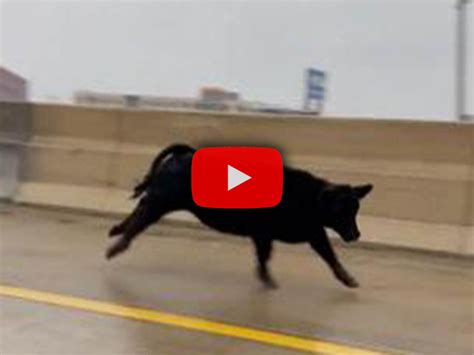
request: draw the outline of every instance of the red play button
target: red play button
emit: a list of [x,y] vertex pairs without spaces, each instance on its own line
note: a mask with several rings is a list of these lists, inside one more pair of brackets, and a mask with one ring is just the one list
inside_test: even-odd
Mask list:
[[276,149],[270,148],[246,147],[221,147],[217,148],[206,148],[200,149],[194,154],[192,164],[192,193],[194,202],[201,207],[220,208],[263,208],[276,206],[281,201],[283,185],[283,165],[281,155]]

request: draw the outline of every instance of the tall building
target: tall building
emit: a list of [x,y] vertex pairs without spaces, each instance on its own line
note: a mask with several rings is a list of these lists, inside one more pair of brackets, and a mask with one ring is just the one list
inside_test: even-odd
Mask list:
[[11,71],[3,67],[0,67],[0,101],[19,102],[28,101],[28,83],[26,79]]

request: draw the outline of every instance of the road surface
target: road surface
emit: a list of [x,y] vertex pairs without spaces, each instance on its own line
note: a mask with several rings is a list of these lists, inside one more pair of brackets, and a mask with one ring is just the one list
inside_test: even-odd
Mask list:
[[271,267],[281,287],[275,291],[265,291],[253,275],[253,248],[246,240],[219,234],[208,230],[164,223],[138,239],[126,254],[108,262],[102,257],[107,244],[106,233],[115,218],[6,205],[0,207],[1,262],[0,293],[1,326],[0,354],[286,354],[297,354],[307,351],[324,354],[420,353],[429,354],[470,354],[474,353],[473,288],[473,260],[389,249],[337,246],[341,260],[362,285],[359,289],[347,289],[337,282],[323,263],[308,247],[277,244]]

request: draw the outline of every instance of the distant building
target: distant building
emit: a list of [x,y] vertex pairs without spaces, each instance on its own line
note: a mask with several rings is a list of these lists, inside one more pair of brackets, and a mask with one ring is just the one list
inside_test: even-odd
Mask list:
[[143,95],[120,94],[104,93],[88,91],[79,91],[74,94],[74,101],[76,104],[89,106],[138,108],[145,109],[173,108],[180,109],[192,109],[196,107],[197,100],[192,98],[172,97],[149,96]]
[[202,87],[200,90],[200,97],[202,100],[211,101],[238,101],[239,99],[239,94],[236,92],[232,91],[228,91],[222,88],[218,87]]
[[238,92],[230,91],[217,87],[202,87],[198,97],[176,97],[154,96],[103,93],[88,91],[79,91],[74,94],[74,102],[80,105],[108,107],[120,107],[142,109],[160,109],[195,110],[226,111],[231,112],[270,112],[275,113],[282,112],[287,113],[292,110],[286,108],[270,104],[254,101],[242,100]]
[[215,110],[230,111],[234,111],[238,109],[239,99],[239,95],[237,92],[229,91],[219,87],[204,87],[200,89],[200,93],[197,104],[196,108],[206,110]]
[[21,102],[28,101],[28,83],[26,79],[11,71],[3,67],[0,67],[0,101]]

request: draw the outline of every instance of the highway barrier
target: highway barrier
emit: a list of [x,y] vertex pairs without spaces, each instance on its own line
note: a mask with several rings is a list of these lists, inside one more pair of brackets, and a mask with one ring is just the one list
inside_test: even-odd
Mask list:
[[[109,213],[126,213],[135,203],[128,199],[132,187],[146,172],[151,161],[159,150],[171,143],[182,142],[199,147],[213,145],[246,145],[269,146],[280,149],[287,163],[307,169],[316,174],[338,182],[373,183],[376,188],[362,205],[360,223],[364,240],[382,244],[474,255],[474,124],[466,123],[405,120],[353,119],[318,117],[179,111],[149,111],[31,103],[0,103],[0,196],[16,202],[77,208]],[[177,213],[170,218],[193,220],[189,216]]]

